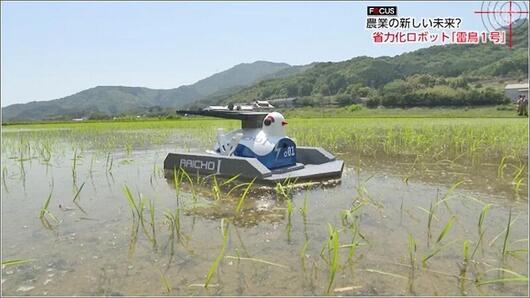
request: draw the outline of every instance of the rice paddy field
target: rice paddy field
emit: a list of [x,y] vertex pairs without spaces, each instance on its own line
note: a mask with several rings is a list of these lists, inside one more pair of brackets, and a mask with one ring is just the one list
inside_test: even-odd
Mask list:
[[180,171],[167,175],[163,172],[163,160],[170,151],[203,151],[213,146],[216,128],[234,129],[240,125],[235,121],[200,119],[153,121],[11,125],[2,127],[1,153],[2,295],[393,295],[477,295],[528,296],[528,123],[526,118],[301,118],[288,120],[287,133],[300,146],[321,146],[345,161],[342,181],[299,185],[290,180],[272,187],[229,179],[196,176]]

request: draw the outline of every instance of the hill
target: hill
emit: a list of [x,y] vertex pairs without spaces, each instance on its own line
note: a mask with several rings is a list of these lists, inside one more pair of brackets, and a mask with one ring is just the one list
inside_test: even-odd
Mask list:
[[88,89],[63,98],[47,101],[35,101],[24,104],[15,104],[2,108],[2,122],[16,121],[53,120],[87,117],[96,118],[100,117],[117,116],[121,114],[142,113],[151,110],[175,109],[217,93],[224,94],[225,90],[236,90],[266,78],[285,76],[303,70],[303,68],[293,67],[285,63],[276,63],[264,61],[257,61],[253,63],[243,63],[199,81],[191,85],[170,89],[153,89],[141,87],[109,86],[100,86]]

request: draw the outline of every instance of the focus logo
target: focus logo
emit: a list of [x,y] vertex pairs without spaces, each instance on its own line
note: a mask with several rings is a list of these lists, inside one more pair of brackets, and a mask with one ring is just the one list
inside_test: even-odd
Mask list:
[[367,9],[367,15],[372,16],[396,16],[397,14],[397,6],[368,6]]

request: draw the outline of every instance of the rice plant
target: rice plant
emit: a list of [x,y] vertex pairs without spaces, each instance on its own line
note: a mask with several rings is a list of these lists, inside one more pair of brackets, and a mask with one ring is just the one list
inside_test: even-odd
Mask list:
[[52,187],[49,194],[42,207],[39,214],[39,218],[43,224],[46,228],[50,229],[53,227],[49,221],[48,222],[47,217],[51,219],[56,223],[54,224],[58,224],[60,223],[58,219],[49,211],[49,205],[51,201],[53,192],[53,181],[52,183]]
[[80,193],[83,188],[85,184],[85,182],[83,182],[81,186],[78,189],[75,194],[73,198],[73,202],[76,202],[79,198]]
[[308,196],[305,192],[304,199],[302,207],[299,208],[299,210],[304,220],[304,223],[307,219],[308,211]]
[[291,219],[293,210],[294,210],[294,205],[291,199],[287,199],[286,202],[287,223],[286,228],[287,236],[287,240],[289,244],[291,240],[292,221]]
[[454,240],[442,245],[438,245],[436,246],[426,254],[423,256],[422,261],[422,266],[425,267],[426,267],[427,261],[431,258],[435,256],[439,253],[445,248],[451,245],[456,242],[456,239]]
[[416,242],[413,236],[409,232],[408,237],[408,251],[409,255],[410,269],[408,281],[408,286],[409,292],[413,292],[415,276],[415,269],[416,255],[417,247]]
[[111,156],[111,152],[108,152],[106,160],[105,168],[107,173],[112,173],[113,161],[113,157]]
[[461,266],[460,267],[459,282],[460,280],[460,289],[461,293],[465,293],[465,284],[467,269],[468,263],[470,259],[469,258],[469,242],[468,240],[464,240],[463,245],[463,261]]
[[150,222],[152,233],[151,242],[152,240],[153,247],[156,247],[157,243],[156,236],[156,232],[155,213],[155,205],[153,200],[150,200],[149,203],[149,214]]
[[246,187],[239,199],[238,203],[235,210],[237,214],[238,213],[240,212],[244,202],[256,178],[255,178],[250,182],[245,184],[246,186]]
[[186,179],[190,185],[190,187],[192,195],[193,201],[196,202],[198,197],[197,196],[196,190],[194,184],[194,183],[190,176],[184,169],[180,168],[180,170],[182,174]]
[[167,295],[170,295],[172,290],[172,287],[170,282],[166,275],[161,271],[159,271],[160,273],[160,278],[162,283],[164,287],[164,289]]
[[156,237],[154,217],[154,201],[149,201],[149,207],[150,223],[152,227],[152,231],[150,233],[145,226],[145,220],[143,215],[143,211],[145,208],[145,201],[140,194],[136,204],[134,197],[131,192],[127,185],[124,185],[124,193],[130,208],[133,217],[133,221],[137,220],[140,224],[144,233],[149,240],[153,245],[153,247],[156,247]]
[[164,216],[166,220],[166,221],[169,225],[170,234],[173,240],[176,235],[178,241],[179,239],[180,241],[182,234],[181,234],[180,213],[180,208],[176,208],[174,212],[172,212],[168,211],[164,212]]
[[212,264],[206,276],[205,282],[204,284],[204,288],[207,288],[219,265],[224,256],[226,248],[228,243],[229,235],[229,223],[227,223],[225,228],[225,222],[224,217],[221,221],[221,233],[223,237],[223,243],[220,252],[218,256]]
[[512,282],[523,283],[528,283],[528,276],[526,275],[520,274],[510,270],[503,268],[495,268],[487,271],[485,272],[487,273],[493,271],[497,271],[509,273],[512,277],[502,278],[492,279],[480,281],[477,281],[476,285],[480,286],[489,284],[504,283]]
[[443,239],[451,229],[456,217],[452,216],[445,225],[439,235],[436,241],[436,244],[443,240]]
[[77,149],[76,147],[73,154],[72,163],[72,176],[75,183],[76,177],[77,161],[79,157],[77,153]]
[[328,233],[329,239],[327,240],[328,260],[328,284],[326,292],[329,294],[339,266],[339,235],[338,230],[328,223]]
[[359,245],[358,240],[357,242],[357,237],[359,234],[358,221],[356,220],[355,219],[350,227],[352,238],[349,245],[348,257],[348,261],[346,262],[350,263],[353,262],[353,257],[355,256],[356,250]]
[[519,216],[516,216],[514,220],[509,222],[506,228],[504,229],[494,237],[492,239],[489,243],[489,244],[487,245],[491,247],[497,240],[501,235],[508,231],[513,224],[518,220]]
[[[483,240],[483,237],[485,233],[484,227],[484,221],[488,213],[490,208],[491,208],[492,204],[486,204],[482,209],[480,214],[479,217],[477,227],[478,225],[478,234],[479,238],[478,243],[479,244],[482,244]],[[473,253],[473,257],[475,254],[477,247],[478,249],[478,244],[477,246]]]
[[219,200],[221,197],[221,192],[220,187],[217,181],[216,175],[213,175],[213,178],[212,191],[214,195],[215,200]]
[[425,267],[428,260],[433,257],[437,255],[439,253],[446,247],[450,245],[456,241],[456,239],[446,244],[442,245],[440,243],[446,236],[449,232],[450,231],[455,220],[455,216],[452,216],[444,226],[441,231],[438,237],[437,238],[433,249],[432,249],[424,255],[422,259],[422,263],[423,267]]
[[505,256],[507,252],[508,245],[508,241],[510,234],[511,221],[512,213],[512,209],[510,208],[508,220],[506,231],[503,243],[502,255]]
[[127,185],[125,185],[124,188],[124,193],[132,213],[133,217],[134,218],[138,217],[138,219],[142,218],[141,212],[140,211],[134,199],[134,197],[131,192]]
[[9,266],[15,266],[28,263],[34,261],[34,259],[9,259],[5,260],[2,260],[1,265],[2,265],[2,269]]
[[305,267],[305,264],[306,252],[310,241],[308,240],[307,239],[301,249],[299,254],[302,265],[303,266]]
[[174,168],[172,173],[173,175],[173,182],[175,186],[176,192],[177,204],[179,204],[179,201],[178,201],[181,188],[181,186],[183,175],[181,171]]

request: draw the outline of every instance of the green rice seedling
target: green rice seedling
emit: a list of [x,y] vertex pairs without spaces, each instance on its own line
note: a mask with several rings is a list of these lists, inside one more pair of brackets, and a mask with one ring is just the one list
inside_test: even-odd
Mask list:
[[294,209],[294,205],[292,201],[293,200],[286,200],[286,207],[288,222],[291,223],[291,219],[292,213]]
[[143,211],[145,207],[145,201],[140,194],[137,203],[136,203],[132,194],[130,190],[126,184],[124,187],[124,193],[127,200],[131,209],[133,220],[138,220],[146,236],[153,245],[154,248],[156,245],[156,239],[154,217],[154,202],[152,201],[149,202],[149,209],[152,228],[152,232],[150,233],[145,226]]
[[305,222],[307,218],[308,208],[308,198],[307,191],[304,196],[304,200],[303,205],[299,210],[303,218],[304,222]]
[[43,206],[40,211],[39,218],[42,219],[43,219],[45,215],[49,212],[48,208],[52,197],[53,190],[52,188],[49,195],[45,201]]
[[484,223],[484,221],[488,213],[490,208],[491,208],[492,204],[487,204],[482,208],[478,221],[478,227],[479,243],[482,243],[482,237],[484,236],[485,232],[483,227]]
[[507,228],[506,226],[506,231],[503,244],[502,255],[505,256],[507,252],[508,241],[510,233],[511,220],[512,214],[512,209],[510,208],[509,214]]
[[461,267],[460,268],[460,273],[459,277],[460,283],[460,287],[461,293],[465,293],[465,283],[467,270],[467,266],[469,261],[469,244],[468,240],[464,240],[463,245],[463,262]]
[[193,181],[190,176],[184,169],[180,168],[181,173],[182,173],[190,185],[193,201],[196,202],[197,200],[197,196]]
[[216,201],[220,199],[220,195],[221,191],[215,175],[213,175],[213,180],[212,191],[214,195]]
[[[521,248],[519,249],[511,249],[506,251],[506,254],[508,254],[524,262],[525,261],[524,258],[525,255],[528,255],[528,248]],[[511,245],[521,242],[528,242],[528,241],[527,237],[526,239],[520,239],[512,242]],[[520,258],[520,255],[523,255],[523,258]]]
[[152,230],[152,236],[151,240],[152,240],[153,247],[156,247],[157,243],[156,238],[156,232],[155,213],[155,205],[153,200],[150,200],[149,203],[149,207],[150,223]]
[[162,283],[164,287],[164,289],[167,295],[170,295],[172,290],[172,287],[170,282],[166,275],[161,271],[159,271],[160,273],[160,278]]
[[300,256],[301,262],[303,267],[305,267],[305,263],[306,253],[310,240],[306,240],[300,251]]
[[220,184],[220,187],[222,187],[226,185],[228,185],[233,182],[238,178],[239,178],[240,174],[237,174],[232,177],[224,181]]
[[176,191],[177,205],[179,204],[179,197],[181,186],[183,175],[181,171],[174,168],[173,171],[173,180],[175,187]]
[[139,227],[139,221],[133,219],[131,229],[131,234],[129,243],[128,256],[131,257],[133,256],[135,251],[137,240],[138,231]]
[[180,213],[180,208],[175,208],[175,212],[171,212],[167,211],[163,213],[167,221],[170,225],[170,230],[172,236],[176,235],[178,240],[182,239],[181,238],[181,234]]
[[254,178],[251,182],[247,183],[246,184],[247,187],[245,189],[240,197],[240,198],[236,207],[236,213],[239,213],[248,194],[256,178]]
[[411,270],[410,270],[408,282],[409,292],[413,292],[415,275],[415,266],[416,256],[415,256],[417,248],[416,242],[413,236],[409,232],[408,237],[408,250]]
[[486,271],[486,273],[493,271],[499,271],[508,273],[512,275],[513,277],[494,279],[481,281],[477,281],[476,285],[480,286],[489,284],[500,283],[515,282],[528,283],[528,276],[526,275],[520,274],[510,270],[503,268],[496,268]]
[[415,239],[412,234],[409,233],[408,236],[408,248],[410,264],[413,269],[415,266],[415,261],[416,259],[415,254],[417,250],[417,247]]
[[521,166],[517,168],[517,170],[514,175],[513,178],[514,191],[517,193],[519,193],[519,191],[523,182],[525,179],[524,175],[526,166],[522,163],[521,162]]
[[514,220],[509,223],[507,227],[498,234],[489,242],[488,246],[490,246],[491,247],[501,235],[505,233],[508,229],[512,225],[519,219],[519,216],[517,216]]
[[504,176],[504,170],[506,167],[506,158],[507,160],[508,156],[503,156],[501,159],[501,160],[497,169],[497,178],[502,179]]
[[435,219],[437,220],[437,217],[435,215],[435,210],[436,206],[434,205],[433,204],[431,200],[429,210],[427,210],[423,208],[418,206],[417,208],[427,213],[428,214],[427,229],[427,244],[429,247],[430,241],[430,240],[432,237],[431,226],[432,228],[432,220]]
[[422,266],[426,268],[426,264],[429,259],[435,256],[439,253],[445,248],[451,245],[455,242],[456,242],[456,238],[455,240],[449,242],[443,245],[438,245],[436,246],[430,251],[426,254],[424,256],[422,259]]
[[9,259],[7,260],[2,260],[1,265],[2,263],[2,268],[4,268],[10,266],[15,266],[27,263],[34,261],[34,259]]
[[89,173],[92,174],[93,170],[93,166],[95,158],[95,155],[92,155],[91,160],[89,166]]
[[174,220],[173,215],[171,212],[165,211],[164,213],[165,221],[168,225],[170,234],[169,233],[168,246],[170,243],[171,247],[170,254],[172,256],[174,253],[174,249],[175,229],[175,224]]
[[469,259],[474,259],[474,257],[476,253],[477,252],[479,247],[481,246],[483,239],[483,238],[485,231],[481,231],[483,232],[479,235],[479,238],[475,246],[471,255],[471,258]]
[[131,210],[134,219],[137,215],[139,220],[141,216],[141,215],[138,207],[131,192],[130,191],[127,185],[125,185],[124,188],[124,193]]
[[452,212],[447,202],[451,197],[451,195],[455,190],[458,186],[465,182],[464,180],[456,182],[447,190],[447,191],[441,199],[436,203],[435,207],[437,207],[439,204],[444,203],[445,206],[448,211],[452,213]]
[[293,206],[292,200],[288,199],[286,201],[286,205],[287,219],[288,219],[286,227],[287,236],[287,240],[289,244],[291,240],[292,223],[291,219],[292,213],[294,209],[294,204]]
[[286,178],[282,183],[277,182],[274,189],[275,189],[276,194],[280,195],[285,199],[290,199],[291,197],[292,192],[294,189],[297,179]]
[[223,238],[223,242],[220,253],[214,262],[211,266],[207,274],[204,285],[204,288],[207,288],[220,263],[224,256],[229,237],[229,223],[226,224],[226,227],[224,227],[225,223],[224,222],[224,217],[221,221],[221,231]]
[[326,293],[329,294],[338,269],[339,263],[339,234],[336,228],[335,228],[330,224],[328,222],[328,232],[329,238],[327,242],[328,254],[328,269],[329,273],[328,278],[328,285]]
[[444,239],[443,238],[447,235],[447,234],[450,230],[456,218],[454,217],[456,216],[452,216],[448,221],[446,224],[443,228],[438,237],[436,241],[436,245],[437,244]]
[[464,240],[463,245],[463,263],[466,264],[469,262],[469,242],[468,240]]
[[106,159],[105,168],[107,172],[111,172],[108,170],[110,169],[109,165],[111,153],[112,152],[108,152]]
[[342,210],[341,214],[343,214],[341,218],[343,226],[351,228],[353,227],[355,221],[354,217],[357,211],[358,210],[369,203],[366,202],[362,202],[358,204],[353,206],[348,210]]
[[349,263],[353,262],[353,258],[356,252],[356,249],[359,244],[357,241],[357,235],[359,234],[358,227],[358,222],[356,219],[352,224],[352,225],[350,229],[352,234],[352,241],[351,239],[348,255],[348,263]]
[[44,227],[48,229],[52,229],[53,228],[51,224],[47,219],[46,216],[47,216],[52,219],[55,223],[57,226],[60,222],[59,221],[48,209],[52,197],[53,189],[53,182],[52,184],[52,188],[49,195],[45,201],[40,211],[39,218],[44,226]]
[[73,202],[76,202],[79,198],[80,193],[83,188],[85,184],[85,182],[82,183],[82,184],[76,192],[73,198]]
[[77,153],[77,148],[75,148],[72,161],[72,176],[75,177],[76,175],[76,169],[78,156]]

